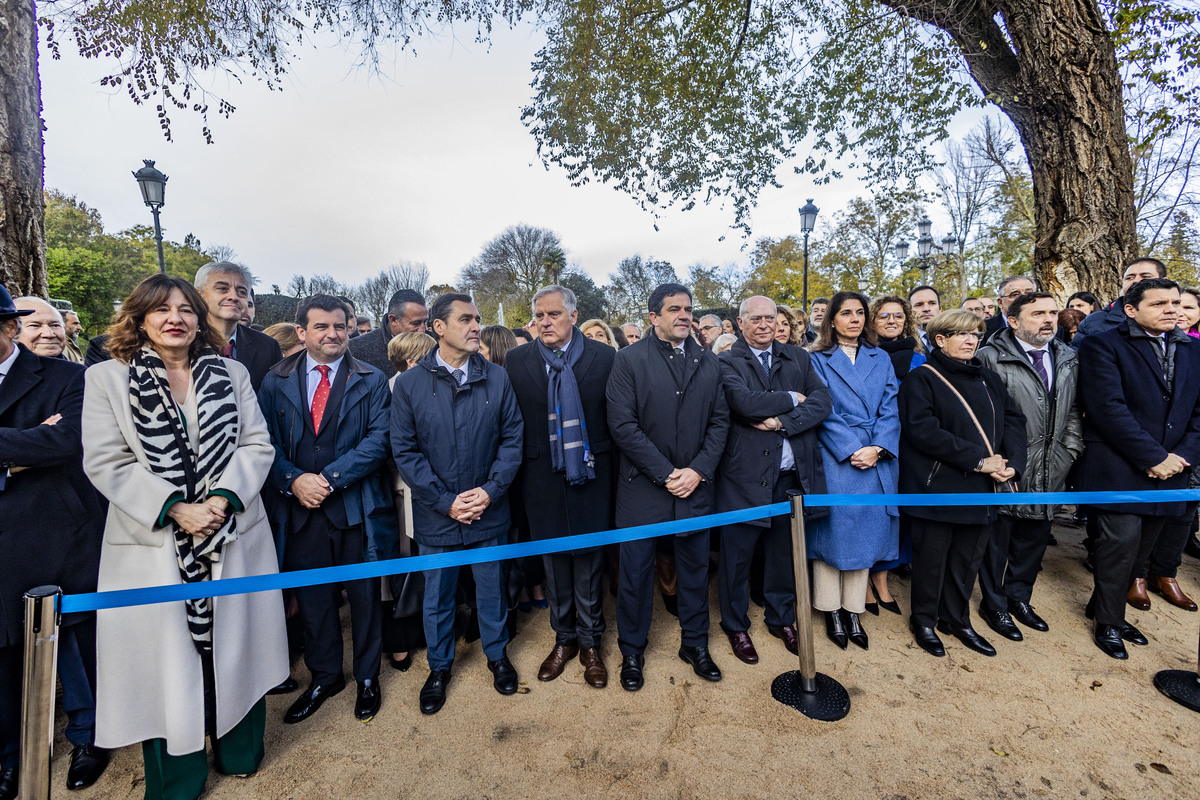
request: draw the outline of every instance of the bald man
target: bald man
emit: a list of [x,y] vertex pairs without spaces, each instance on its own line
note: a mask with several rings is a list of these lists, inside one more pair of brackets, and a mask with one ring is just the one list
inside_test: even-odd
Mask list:
[[66,344],[66,329],[62,314],[46,301],[35,297],[20,297],[13,302],[18,311],[33,311],[24,317],[18,340],[36,355],[51,358],[61,358]]

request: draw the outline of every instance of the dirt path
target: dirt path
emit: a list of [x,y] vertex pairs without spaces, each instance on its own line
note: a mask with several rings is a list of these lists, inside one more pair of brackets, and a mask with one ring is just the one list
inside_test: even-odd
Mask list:
[[[207,798],[353,798],[359,800],[402,798],[680,798],[1200,798],[1200,716],[1160,696],[1150,681],[1160,669],[1195,669],[1200,615],[1173,608],[1156,596],[1150,612],[1129,611],[1129,619],[1151,639],[1149,647],[1133,647],[1126,663],[1106,658],[1090,641],[1091,626],[1081,614],[1092,581],[1081,565],[1081,528],[1055,528],[1062,544],[1049,550],[1033,601],[1052,629],[1012,644],[975,622],[1000,652],[994,659],[978,656],[947,636],[947,657],[931,658],[912,643],[904,615],[864,616],[871,649],[841,651],[826,639],[818,618],[816,644],[819,669],[840,681],[853,697],[851,715],[837,723],[815,723],[770,698],[770,683],[778,673],[797,668],[795,659],[762,628],[761,610],[752,605],[752,630],[762,661],[753,667],[737,662],[720,632],[713,589],[711,649],[725,676],[717,685],[700,680],[677,658],[678,624],[657,605],[643,691],[628,694],[616,682],[617,652],[610,600],[605,652],[613,680],[605,691],[584,685],[578,662],[552,684],[538,683],[535,671],[554,641],[545,610],[523,615],[520,635],[509,650],[529,692],[503,698],[494,691],[478,643],[460,648],[446,708],[432,718],[420,715],[416,697],[427,673],[422,657],[407,674],[383,669],[383,711],[368,725],[354,720],[352,688],[328,702],[314,718],[294,727],[279,722],[292,697],[270,697],[266,761],[257,776],[244,780],[211,775]],[[141,748],[122,749],[95,788],[71,794],[63,786],[69,748],[60,738],[55,751],[53,797],[77,800],[142,797]],[[1179,581],[1192,596],[1200,595],[1200,564],[1186,557]],[[892,578],[893,591],[907,614],[908,583]],[[305,684],[302,664],[292,671]]]

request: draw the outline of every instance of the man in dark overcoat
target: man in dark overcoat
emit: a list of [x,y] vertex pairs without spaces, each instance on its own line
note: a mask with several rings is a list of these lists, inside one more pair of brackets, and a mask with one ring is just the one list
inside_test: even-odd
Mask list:
[[392,338],[400,333],[408,331],[425,331],[429,315],[422,294],[412,289],[401,289],[390,297],[387,313],[377,328],[352,339],[350,343],[350,352],[355,358],[379,369],[389,379],[397,373],[387,354],[387,347]]
[[[816,431],[832,410],[832,394],[811,365],[808,353],[797,347],[775,341],[777,305],[767,297],[755,296],[742,302],[737,323],[744,335],[719,357],[723,384],[732,417],[717,484],[718,510],[728,511],[788,501],[788,491],[799,490],[806,494],[825,493],[826,484]],[[764,577],[765,621],[770,634],[782,640],[790,652],[797,653],[794,576],[789,516],[784,515],[727,526],[722,530],[719,575],[720,620],[735,655],[745,663],[757,663],[758,656],[748,631],[749,581],[751,559],[760,536],[764,541]]]
[[[1078,485],[1081,491],[1149,491],[1187,488],[1189,471],[1200,464],[1200,347],[1176,327],[1180,303],[1179,285],[1165,278],[1151,278],[1136,283],[1124,293],[1125,323],[1087,338],[1080,348],[1080,400],[1084,416],[1084,449]],[[1125,619],[1125,596],[1141,569],[1165,524],[1183,513],[1184,502],[1094,506],[1100,534],[1095,547],[1094,591],[1085,613],[1095,619],[1094,641],[1103,652],[1117,659],[1128,658],[1123,641],[1146,645],[1147,639]]]
[[[84,367],[64,359],[39,357],[18,343],[21,316],[33,312],[17,311],[8,292],[0,286],[0,798],[10,800],[16,796],[18,779],[24,634],[23,593],[40,585],[59,585],[67,594],[95,591],[104,521],[99,499],[82,470],[81,414],[84,385]],[[59,668],[64,687],[63,704],[68,716],[66,738],[74,745],[67,780],[68,788],[77,789],[93,784],[108,763],[108,752],[94,747],[95,623],[93,614],[64,617],[59,640]]]
[[[616,525],[626,527],[704,516],[715,512],[715,481],[729,427],[729,414],[716,357],[691,338],[692,298],[686,286],[670,283],[655,288],[648,301],[651,328],[644,338],[617,353],[607,389],[609,429],[621,455],[617,482]],[[642,688],[644,659],[653,606],[654,539],[643,539],[621,543],[617,609],[622,687],[632,692]],[[722,678],[708,648],[709,613],[708,608],[709,529],[679,533],[675,539],[678,591],[678,609],[683,641],[678,654],[700,677],[714,681]]]
[[[555,285],[538,290],[533,299],[533,318],[538,337],[532,344],[508,351],[505,365],[524,419],[524,456],[519,483],[534,541],[606,530],[612,527],[613,478],[613,444],[608,432],[605,390],[617,351],[609,345],[584,337],[578,330],[576,297],[570,289]],[[555,644],[538,671],[539,681],[554,680],[577,653],[585,669],[585,681],[598,689],[607,685],[607,671],[599,648],[605,628],[602,581],[603,549],[592,549],[544,555],[546,585]]]

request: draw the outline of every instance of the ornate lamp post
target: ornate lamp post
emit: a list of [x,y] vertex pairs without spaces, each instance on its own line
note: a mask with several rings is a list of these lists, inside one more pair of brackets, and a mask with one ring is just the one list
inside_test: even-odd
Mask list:
[[165,274],[165,263],[159,214],[159,210],[164,203],[165,184],[169,177],[155,168],[153,160],[144,160],[144,167],[133,174],[138,183],[145,204],[151,208],[154,222],[156,244],[160,273]]
[[798,209],[801,216],[801,228],[804,235],[803,293],[802,303],[805,313],[809,312],[808,299],[808,244],[809,236],[815,227],[815,221],[819,211],[810,197],[805,205]]

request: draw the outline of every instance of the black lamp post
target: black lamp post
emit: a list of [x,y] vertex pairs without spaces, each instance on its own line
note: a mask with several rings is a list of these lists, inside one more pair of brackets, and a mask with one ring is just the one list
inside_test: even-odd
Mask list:
[[927,284],[927,271],[929,267],[929,258],[931,254],[934,240],[930,233],[932,225],[931,221],[926,215],[918,223],[918,237],[917,241],[918,255],[920,259],[921,281],[922,284]]
[[138,183],[145,204],[151,208],[154,221],[155,235],[160,273],[165,274],[165,263],[159,214],[159,210],[164,203],[165,184],[169,177],[155,168],[153,160],[144,160],[144,167],[133,174]]
[[809,313],[808,296],[808,242],[810,233],[814,230],[816,217],[819,211],[810,197],[802,208],[798,209],[801,216],[801,228],[804,235],[803,293],[802,303],[805,314]]

